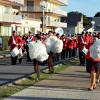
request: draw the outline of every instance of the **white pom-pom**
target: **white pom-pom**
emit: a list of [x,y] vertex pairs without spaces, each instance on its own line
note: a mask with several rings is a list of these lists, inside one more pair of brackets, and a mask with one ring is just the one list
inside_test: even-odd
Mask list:
[[56,53],[60,53],[62,51],[63,47],[63,42],[55,36],[51,36],[47,39],[46,39],[45,43],[47,50],[48,54],[50,52]]
[[30,42],[29,47],[29,54],[31,59],[36,59],[38,61],[42,62],[48,59],[48,54],[47,54],[45,45],[42,43],[40,42],[42,41],[38,41],[36,42]]
[[95,59],[96,58],[100,58],[100,39],[96,41],[90,48],[90,56]]
[[57,37],[55,36],[50,36],[50,37],[46,39],[45,43],[47,50],[48,54],[50,52],[53,47],[53,44],[54,46],[56,39],[57,41]]
[[55,44],[54,44],[52,49],[51,50],[52,52],[57,53],[61,53],[63,48],[63,42],[59,39],[58,38],[55,42]]

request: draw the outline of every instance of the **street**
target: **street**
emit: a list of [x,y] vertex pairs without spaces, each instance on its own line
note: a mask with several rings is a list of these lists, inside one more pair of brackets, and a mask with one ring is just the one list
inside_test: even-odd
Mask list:
[[[34,74],[34,68],[32,62],[26,63],[26,59],[23,59],[23,60],[22,64],[12,65],[11,66],[11,62],[10,58],[3,58],[5,59],[1,59],[0,62],[0,85],[2,85],[13,82],[14,81],[27,76],[32,74],[33,72]],[[45,66],[41,66],[41,68],[47,67]]]

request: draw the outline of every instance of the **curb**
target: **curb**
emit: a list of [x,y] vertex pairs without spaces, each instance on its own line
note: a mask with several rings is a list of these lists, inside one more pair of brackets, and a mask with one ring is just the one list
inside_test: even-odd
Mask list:
[[3,54],[5,55],[0,55],[0,59],[6,58],[10,58],[11,55],[9,54]]

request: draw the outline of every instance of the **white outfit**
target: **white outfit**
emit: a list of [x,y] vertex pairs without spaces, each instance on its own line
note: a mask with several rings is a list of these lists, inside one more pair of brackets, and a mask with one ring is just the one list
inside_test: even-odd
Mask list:
[[32,42],[29,43],[29,53],[30,57],[32,60],[35,59],[40,62],[42,62],[48,59],[48,56],[45,45],[39,40],[38,41]]
[[90,48],[90,56],[95,59],[96,58],[100,58],[100,39],[96,40],[96,41]]
[[54,53],[58,53],[62,52],[63,47],[63,43],[62,40],[59,39],[55,36],[52,36],[48,37],[45,41],[45,43],[47,50],[48,53],[53,52]]

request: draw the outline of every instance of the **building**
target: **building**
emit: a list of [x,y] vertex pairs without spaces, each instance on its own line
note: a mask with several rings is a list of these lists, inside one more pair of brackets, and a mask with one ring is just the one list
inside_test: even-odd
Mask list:
[[23,23],[22,21],[22,26],[25,28],[24,31],[26,34],[28,30],[29,32],[29,30],[35,32],[33,33],[37,33],[39,31],[48,32],[50,30],[54,30],[58,27],[67,27],[67,24],[63,22],[61,22],[60,17],[61,16],[67,16],[67,12],[64,11],[60,8],[62,5],[65,6],[67,5],[67,0],[25,0],[25,4],[23,8],[22,6],[21,12],[24,18]]
[[69,13],[68,16],[69,17],[64,17],[60,18],[63,19],[60,21],[65,22],[67,22],[67,26],[66,33],[69,34],[75,34],[80,33],[84,30],[83,25],[83,16],[81,14],[72,12],[73,13]]
[[24,5],[24,0],[0,0],[0,36],[10,36],[12,31],[13,30],[17,30],[17,25],[20,24],[21,24],[22,17],[19,13],[20,7]]
[[100,17],[94,17],[93,20],[94,21],[94,25],[91,27],[93,27],[95,32],[100,32]]

